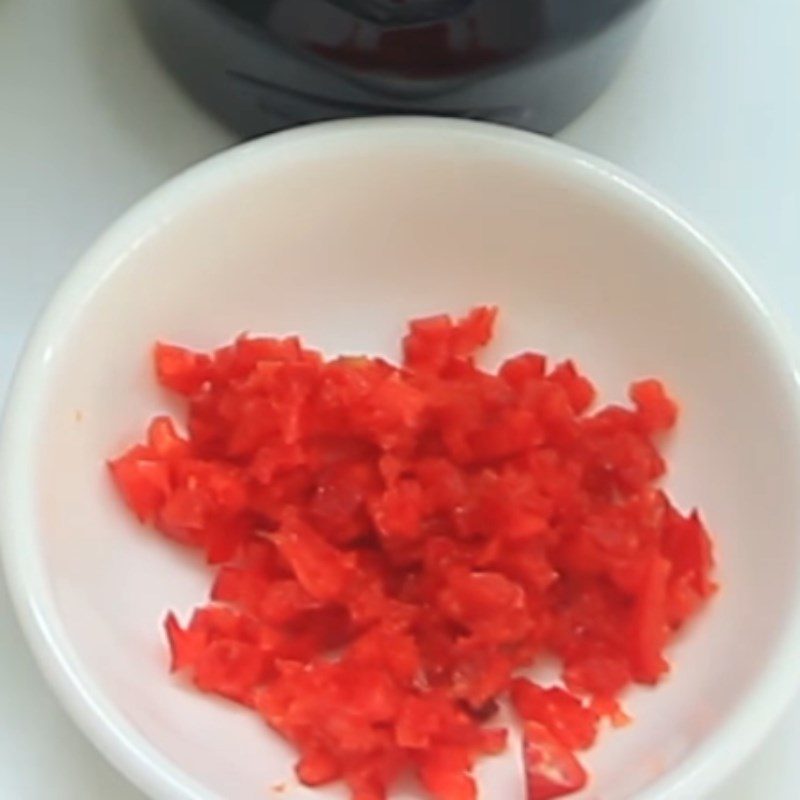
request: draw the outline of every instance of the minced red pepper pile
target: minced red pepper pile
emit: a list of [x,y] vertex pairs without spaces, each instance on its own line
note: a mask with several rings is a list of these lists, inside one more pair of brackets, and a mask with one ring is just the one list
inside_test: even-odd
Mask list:
[[[117,487],[138,518],[179,543],[201,550],[215,570],[209,601],[183,627],[171,613],[165,621],[173,665],[199,688],[251,707],[300,751],[297,776],[312,787],[343,779],[356,800],[383,800],[398,776],[412,770],[429,796],[438,800],[473,800],[478,794],[471,770],[477,758],[505,750],[507,731],[491,722],[507,696],[522,725],[528,798],[545,800],[581,789],[588,777],[574,753],[594,744],[601,719],[625,720],[616,699],[630,683],[655,684],[668,670],[663,648],[713,591],[711,543],[697,512],[685,517],[654,484],[666,471],[655,441],[676,423],[676,407],[657,380],[637,382],[630,388],[631,407],[610,406],[591,412],[596,390],[569,360],[551,367],[543,356],[527,352],[506,360],[495,374],[477,366],[474,354],[491,339],[496,311],[482,306],[457,322],[443,315],[413,321],[403,343],[402,367],[380,358],[346,357],[327,360],[295,338],[242,338],[208,355],[161,343],[154,349],[158,380],[188,401],[187,435],[165,416],[152,420],[146,440],[109,464]],[[544,688],[520,676],[544,654],[559,659],[563,686]]]

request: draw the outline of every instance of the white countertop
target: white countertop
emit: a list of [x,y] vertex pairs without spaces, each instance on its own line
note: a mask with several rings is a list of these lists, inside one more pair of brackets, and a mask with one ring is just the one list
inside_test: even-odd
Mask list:
[[[138,197],[184,167],[232,143],[234,139],[185,98],[147,52],[121,0],[0,0],[0,398],[4,396],[15,360],[33,320],[60,277],[98,232]],[[665,0],[626,70],[605,97],[562,135],[565,140],[621,164],[667,194],[740,257],[749,280],[800,329],[800,51],[797,46],[800,12],[798,0]],[[5,588],[0,583],[0,797],[4,800],[142,800],[142,795],[103,761],[59,708],[34,665],[12,615]],[[800,794],[800,700],[750,763],[739,766],[734,778],[709,800],[795,800]]]

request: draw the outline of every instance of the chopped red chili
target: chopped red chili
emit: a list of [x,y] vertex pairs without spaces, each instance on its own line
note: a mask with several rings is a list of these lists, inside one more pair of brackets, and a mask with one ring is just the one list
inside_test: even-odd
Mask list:
[[[593,746],[602,716],[617,724],[626,720],[617,699],[630,683],[657,683],[669,669],[664,650],[676,632],[715,590],[710,539],[698,514],[682,515],[657,485],[666,468],[657,439],[676,424],[677,408],[657,379],[631,386],[632,408],[613,406],[591,411],[596,390],[571,360],[549,367],[543,355],[526,353],[508,359],[495,374],[476,365],[475,353],[491,339],[496,310],[481,306],[457,322],[443,315],[414,321],[404,339],[402,366],[368,357],[326,359],[294,338],[242,338],[208,355],[161,343],[155,347],[156,373],[161,384],[187,399],[186,435],[166,416],[153,419],[146,439],[109,464],[121,496],[138,518],[183,545],[200,549],[215,570],[210,599],[183,627],[170,612],[165,621],[174,670],[185,674],[197,687],[251,707],[301,753],[296,774],[309,787],[343,779],[355,800],[382,800],[400,775],[412,769],[429,795],[440,800],[472,800],[478,795],[471,769],[478,758],[504,750],[507,732],[490,721],[507,695],[522,724],[529,800],[546,800],[583,788],[588,778],[574,752]],[[544,688],[521,675],[543,655],[555,656],[563,666],[563,685]]]

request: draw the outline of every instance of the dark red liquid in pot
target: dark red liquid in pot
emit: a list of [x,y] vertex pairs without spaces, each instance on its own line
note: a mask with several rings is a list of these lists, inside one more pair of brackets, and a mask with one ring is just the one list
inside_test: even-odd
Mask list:
[[647,0],[169,0],[135,0],[162,56],[198,96],[246,135],[318,119],[377,113],[431,113],[485,118],[551,132],[576,115],[602,90],[616,68],[640,24]]

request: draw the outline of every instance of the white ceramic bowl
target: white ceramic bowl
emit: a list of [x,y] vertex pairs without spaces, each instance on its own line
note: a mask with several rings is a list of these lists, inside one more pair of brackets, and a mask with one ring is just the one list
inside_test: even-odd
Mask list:
[[[147,793],[156,798],[247,800],[272,797],[270,785],[288,779],[286,798],[345,798],[340,787],[314,792],[292,782],[292,751],[250,714],[184,688],[169,677],[159,623],[168,607],[185,613],[204,598],[209,576],[196,561],[136,524],[112,492],[103,461],[137,438],[150,415],[173,405],[150,376],[149,351],[156,337],[205,348],[225,342],[241,331],[300,333],[329,352],[394,352],[404,322],[411,316],[493,302],[503,309],[495,355],[532,347],[557,356],[574,355],[611,400],[620,399],[630,379],[658,374],[680,398],[686,413],[671,447],[670,489],[684,507],[700,504],[717,537],[723,591],[672,650],[674,676],[655,691],[635,690],[628,699],[636,724],[605,736],[587,760],[595,778],[585,797],[606,800],[695,800],[747,754],[785,704],[800,672],[800,423],[796,374],[765,309],[716,249],[646,189],[606,164],[539,137],[481,124],[425,119],[388,119],[327,124],[269,137],[226,152],[172,181],[123,217],[77,265],[45,311],[19,366],[5,420],[0,478],[5,563],[21,621],[43,669],[63,702],[98,747]],[[516,752],[481,765],[482,797],[507,800],[523,796]]]

